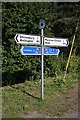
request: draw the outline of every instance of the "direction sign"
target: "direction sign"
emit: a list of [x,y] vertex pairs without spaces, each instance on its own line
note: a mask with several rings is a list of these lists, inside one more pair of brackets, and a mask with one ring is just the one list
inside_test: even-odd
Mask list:
[[22,46],[20,50],[23,56],[24,55],[41,55],[41,47],[33,46]]
[[20,34],[16,34],[14,38],[18,45],[19,44],[40,44],[40,36],[30,35]]
[[55,48],[50,48],[46,47],[45,49],[44,47],[44,55],[59,55],[60,50]]
[[47,46],[55,46],[66,47],[70,44],[69,43],[68,39],[58,38],[52,38],[44,37],[44,45]]
[[[22,55],[41,55],[41,47],[33,46],[22,46],[20,50]],[[60,49],[52,48],[44,47],[44,55],[58,55],[60,51],[58,50]]]
[[[19,44],[27,44],[25,45],[30,44],[34,44],[32,45],[36,44],[34,45],[40,45],[41,43],[41,41],[40,36],[30,35],[20,34],[16,34],[14,38],[18,45]],[[69,43],[68,39],[60,38],[52,38],[44,37],[44,45],[47,46],[53,46],[66,47],[70,44]]]
[[44,37],[43,32],[44,34],[43,30],[45,26],[45,22],[44,20],[40,20],[39,25],[40,30],[41,28],[41,36],[29,35],[21,34],[17,33],[14,38],[17,44],[23,44],[27,45],[27,44],[29,45],[34,44],[32,45],[36,44],[34,45],[39,45],[42,47],[32,46],[22,46],[20,50],[22,55],[41,55],[41,99],[44,99],[44,73],[43,75],[44,71],[44,55],[58,55],[60,51],[58,51],[60,50],[55,48],[43,47],[46,46],[53,46],[66,47],[70,44],[69,43],[68,39],[60,38],[52,38]]

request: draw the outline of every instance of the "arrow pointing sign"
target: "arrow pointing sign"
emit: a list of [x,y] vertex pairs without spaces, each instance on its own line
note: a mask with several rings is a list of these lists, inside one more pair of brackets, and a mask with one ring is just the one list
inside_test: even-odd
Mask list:
[[44,45],[47,46],[55,46],[66,47],[70,44],[69,43],[68,39],[58,38],[52,38],[44,37]]
[[14,38],[18,45],[19,44],[40,44],[40,36],[30,35],[20,34],[16,34]]
[[[40,36],[30,35],[20,34],[16,34],[14,38],[18,45],[19,44],[34,44],[32,45],[36,44],[34,45],[40,45],[41,43],[41,41]],[[44,46],[53,46],[66,47],[70,44],[69,43],[68,39],[60,38],[52,38],[44,37]]]
[[41,55],[41,47],[31,46],[22,46],[20,50],[22,55]]
[[[41,47],[33,46],[22,46],[20,50],[22,55],[41,55]],[[60,51],[58,50],[60,49],[52,48],[44,47],[44,55],[58,55]]]
[[55,48],[50,48],[46,47],[45,49],[44,47],[44,55],[59,55],[60,50]]

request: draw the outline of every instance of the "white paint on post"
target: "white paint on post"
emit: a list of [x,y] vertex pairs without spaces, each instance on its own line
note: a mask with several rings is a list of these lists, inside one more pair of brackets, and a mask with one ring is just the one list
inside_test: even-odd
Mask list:
[[43,61],[44,56],[44,52],[43,41],[44,41],[43,34],[43,29],[41,29],[41,41],[42,45],[41,50],[41,98],[43,101],[44,97],[44,59]]

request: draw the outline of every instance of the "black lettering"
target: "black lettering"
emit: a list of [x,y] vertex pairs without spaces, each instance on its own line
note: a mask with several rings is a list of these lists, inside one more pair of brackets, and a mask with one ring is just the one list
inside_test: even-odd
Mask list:
[[45,42],[45,44],[50,44],[50,42]]

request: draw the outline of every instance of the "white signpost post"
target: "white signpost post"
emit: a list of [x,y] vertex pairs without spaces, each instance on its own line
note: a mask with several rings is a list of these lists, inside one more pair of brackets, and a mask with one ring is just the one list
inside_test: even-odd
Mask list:
[[69,43],[68,39],[62,38],[52,38],[44,37],[44,33],[43,30],[45,26],[45,22],[44,20],[40,20],[39,25],[40,30],[41,28],[41,36],[32,35],[28,35],[22,34],[17,33],[14,38],[17,44],[33,45],[41,45],[41,47],[31,46],[27,47],[29,46],[22,46],[21,50],[20,50],[23,56],[24,55],[41,55],[41,98],[43,101],[44,97],[44,60],[43,62],[44,55],[58,55],[60,51],[58,50],[60,49],[50,48],[46,48],[43,46],[49,46],[64,47],[68,47]]
[[42,44],[41,49],[41,98],[43,101],[44,97],[44,58],[43,60],[44,56],[44,46],[43,48],[44,42],[44,36],[43,38],[44,34],[43,30],[45,26],[45,21],[44,20],[40,20],[39,25],[40,30],[41,28],[41,46]]

